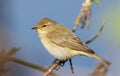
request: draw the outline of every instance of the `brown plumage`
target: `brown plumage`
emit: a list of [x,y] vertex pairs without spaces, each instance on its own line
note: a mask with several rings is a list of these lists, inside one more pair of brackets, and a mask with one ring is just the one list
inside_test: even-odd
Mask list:
[[65,60],[73,57],[74,56],[79,55],[88,56],[96,59],[100,61],[106,65],[109,66],[111,63],[107,60],[98,55],[83,42],[71,31],[69,29],[62,25],[57,23],[57,22],[47,18],[43,18],[37,25],[37,26],[32,29],[35,29],[37,31],[38,35],[41,40],[41,41],[51,55],[60,60]]

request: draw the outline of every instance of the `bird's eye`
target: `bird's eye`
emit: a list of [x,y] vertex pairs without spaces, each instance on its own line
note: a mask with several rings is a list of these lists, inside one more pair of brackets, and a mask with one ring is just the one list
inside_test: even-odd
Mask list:
[[41,26],[44,27],[46,27],[46,25]]

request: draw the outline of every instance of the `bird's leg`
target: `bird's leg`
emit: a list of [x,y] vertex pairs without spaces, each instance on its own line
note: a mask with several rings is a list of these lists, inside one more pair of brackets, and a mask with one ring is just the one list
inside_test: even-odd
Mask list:
[[55,64],[59,64],[58,63],[60,64],[54,69],[59,70],[61,66],[62,68],[67,60],[63,60],[55,59],[52,64],[52,65],[49,66],[48,68],[49,68]]
[[71,70],[74,75],[74,69],[72,64],[72,60],[70,59],[69,59]]
[[61,66],[62,68],[67,60],[68,62],[68,59],[66,60],[60,61],[61,63],[60,67]]

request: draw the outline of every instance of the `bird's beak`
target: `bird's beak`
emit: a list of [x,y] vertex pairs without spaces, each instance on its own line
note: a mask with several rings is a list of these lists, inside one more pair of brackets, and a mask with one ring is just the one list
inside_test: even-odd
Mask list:
[[37,27],[33,27],[32,30],[37,30],[39,28]]

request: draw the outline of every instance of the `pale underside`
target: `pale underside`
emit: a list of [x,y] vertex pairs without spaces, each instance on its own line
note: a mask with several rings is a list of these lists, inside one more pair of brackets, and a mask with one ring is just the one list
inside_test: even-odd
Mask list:
[[62,47],[50,42],[45,39],[41,39],[42,43],[43,42],[45,43],[43,44],[46,48],[49,53],[54,57],[60,60],[64,60],[72,58],[74,56],[80,55],[84,55],[89,56],[89,54],[82,51],[78,51],[74,50],[71,49],[66,47]]

